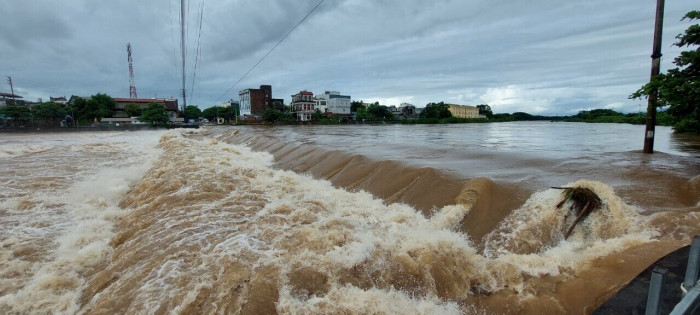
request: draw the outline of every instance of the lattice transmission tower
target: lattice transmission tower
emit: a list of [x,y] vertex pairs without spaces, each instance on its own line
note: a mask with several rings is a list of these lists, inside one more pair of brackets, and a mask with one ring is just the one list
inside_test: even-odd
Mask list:
[[133,69],[133,63],[132,56],[131,47],[130,43],[127,43],[127,50],[128,58],[129,72],[130,94],[130,98],[138,98],[135,85]]

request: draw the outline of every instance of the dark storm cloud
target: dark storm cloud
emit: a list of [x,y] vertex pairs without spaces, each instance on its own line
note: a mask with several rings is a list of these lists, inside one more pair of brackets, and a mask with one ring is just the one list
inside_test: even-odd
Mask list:
[[55,5],[43,5],[28,3],[18,6],[19,2],[9,1],[0,2],[0,11],[4,17],[0,21],[0,31],[1,29],[0,44],[7,49],[13,49],[26,48],[29,43],[39,41],[56,38],[65,39],[71,35],[70,27],[64,16],[55,15]]
[[[318,1],[250,0],[205,2],[201,38],[201,52],[194,89],[191,84],[197,37],[200,0],[190,0],[188,7],[188,88],[193,103],[206,107],[230,98],[237,99],[237,90],[272,83],[274,96],[286,98],[304,88],[317,92],[337,90],[363,100],[394,104],[406,101],[421,106],[430,101],[444,101],[465,104],[489,103],[498,112],[524,111],[549,114],[571,113],[584,108],[607,107],[625,111],[637,111],[640,101],[629,101],[626,97],[648,79],[655,3],[632,0],[601,1],[469,1],[461,0],[421,1],[327,0],[252,72],[228,93],[223,94],[313,7]],[[128,78],[125,43],[132,42],[137,89],[141,97],[176,96],[180,88],[179,66],[179,1],[34,1],[5,1],[0,6],[6,17],[0,23],[0,40],[5,50],[0,65],[0,74],[12,76],[20,92],[30,98],[103,92],[122,97],[128,95]],[[671,46],[673,37],[690,24],[679,20],[685,12],[694,9],[690,0],[667,2],[662,65],[667,68],[679,50]]]

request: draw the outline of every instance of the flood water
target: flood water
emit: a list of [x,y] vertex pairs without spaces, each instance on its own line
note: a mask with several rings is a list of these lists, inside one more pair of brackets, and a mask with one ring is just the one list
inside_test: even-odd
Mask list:
[[644,203],[645,209],[652,210],[660,206],[696,205],[697,196],[691,195],[673,197],[677,185],[684,185],[688,179],[700,174],[700,136],[673,134],[670,127],[656,127],[655,155],[640,154],[643,144],[644,126],[623,124],[592,124],[552,122],[514,122],[487,124],[350,126],[297,126],[241,129],[247,132],[274,137],[285,141],[313,145],[326,150],[340,150],[369,157],[375,160],[391,160],[418,167],[428,167],[454,174],[461,178],[485,177],[503,183],[515,183],[522,189],[532,192],[582,179],[600,181],[612,186],[624,194],[630,194],[628,202]]
[[[210,127],[194,131],[160,131],[2,135],[0,146],[0,313],[181,313],[325,313],[589,313],[660,256],[687,244],[693,235],[700,233],[700,138],[674,135],[669,128],[657,127],[656,151],[653,155],[640,154],[644,126],[539,122],[445,125]],[[565,241],[563,233],[574,219],[566,206],[557,207],[563,193],[551,186],[580,186],[592,189],[604,204],[577,226]]]

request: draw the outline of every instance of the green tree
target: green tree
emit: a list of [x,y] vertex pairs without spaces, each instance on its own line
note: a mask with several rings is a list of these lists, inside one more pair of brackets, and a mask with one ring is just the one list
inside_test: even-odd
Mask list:
[[351,112],[357,112],[359,108],[364,107],[365,107],[362,101],[352,101],[351,104]]
[[8,105],[0,109],[0,113],[12,118],[12,119],[17,126],[20,120],[29,120],[32,114],[29,108],[24,106],[20,106]]
[[146,108],[143,109],[139,120],[143,122],[147,122],[153,125],[164,125],[166,124],[171,120],[165,110],[164,106],[161,104],[153,103],[149,103]]
[[443,102],[439,103],[430,103],[426,105],[425,109],[421,112],[420,117],[423,118],[436,118],[440,119],[453,117],[449,110],[449,106]]
[[[656,93],[659,107],[669,106],[667,112],[675,119],[674,128],[675,132],[689,132],[700,134],[700,24],[695,24],[688,27],[685,32],[676,36],[677,41],[673,45],[683,48],[687,47],[691,50],[681,52],[680,56],[676,57],[673,62],[677,67],[664,74],[659,74],[650,82],[632,94],[629,98],[636,99],[643,97],[648,98],[652,93]],[[683,18],[691,21],[700,19],[700,11],[690,11]]]
[[197,119],[202,116],[202,111],[195,105],[187,105],[184,111],[184,115],[186,120],[193,119]]
[[319,110],[321,109],[316,108],[314,111],[314,113],[312,115],[312,120],[320,120],[324,118],[323,113]]
[[227,123],[228,122],[235,119],[239,114],[239,112],[237,108],[228,106],[230,107],[218,107],[217,116],[224,119]]
[[367,109],[368,113],[376,119],[381,120],[394,120],[394,116],[390,109],[386,106],[382,106],[378,104],[378,101],[374,104],[370,105]]
[[276,121],[280,119],[281,118],[283,114],[280,110],[272,109],[267,109],[263,112],[262,116],[263,120],[264,120],[271,123]]
[[99,121],[101,118],[110,117],[114,114],[116,103],[113,98],[106,94],[102,93],[99,93],[92,96],[87,102],[88,108],[95,108],[94,115]]
[[86,101],[84,109],[81,115],[87,119],[97,119],[98,121],[106,117],[111,117],[114,113],[116,103],[113,98],[106,94],[98,93],[99,94],[92,95],[90,99]]
[[137,117],[141,115],[142,109],[141,107],[133,103],[130,103],[125,106],[124,110],[130,118],[131,117]]
[[489,119],[493,118],[493,114],[492,110],[489,105],[485,104],[475,106],[478,108],[480,116],[481,115],[483,115]]
[[87,100],[83,98],[76,98],[71,105],[68,106],[67,109],[71,114],[73,118],[77,124],[76,126],[80,124],[80,121],[86,122],[87,121],[92,122],[92,118],[89,118],[87,111]]
[[201,116],[210,121],[215,121],[217,117],[218,113],[218,107],[214,106],[215,107],[210,107],[203,110]]
[[47,103],[42,103],[36,106],[32,109],[32,116],[36,119],[42,120],[46,123],[56,120],[60,120],[64,118],[66,114],[66,110],[59,104],[54,102],[45,102]]
[[359,106],[361,107],[358,107],[356,113],[356,117],[357,119],[368,120],[375,120],[376,118],[372,115],[369,113],[367,108],[363,106]]
[[534,120],[534,118],[531,114],[523,112],[515,112],[511,114],[511,116],[512,118],[517,121],[525,121]]

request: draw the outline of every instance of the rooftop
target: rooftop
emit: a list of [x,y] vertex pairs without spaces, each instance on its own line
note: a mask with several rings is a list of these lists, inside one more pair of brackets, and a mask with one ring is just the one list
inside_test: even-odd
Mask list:
[[17,98],[22,98],[22,96],[16,95],[16,94],[0,92],[0,96],[2,97]]
[[148,99],[144,98],[113,98],[116,102],[127,103],[125,102],[132,103],[164,103],[166,99],[160,99],[152,98]]

